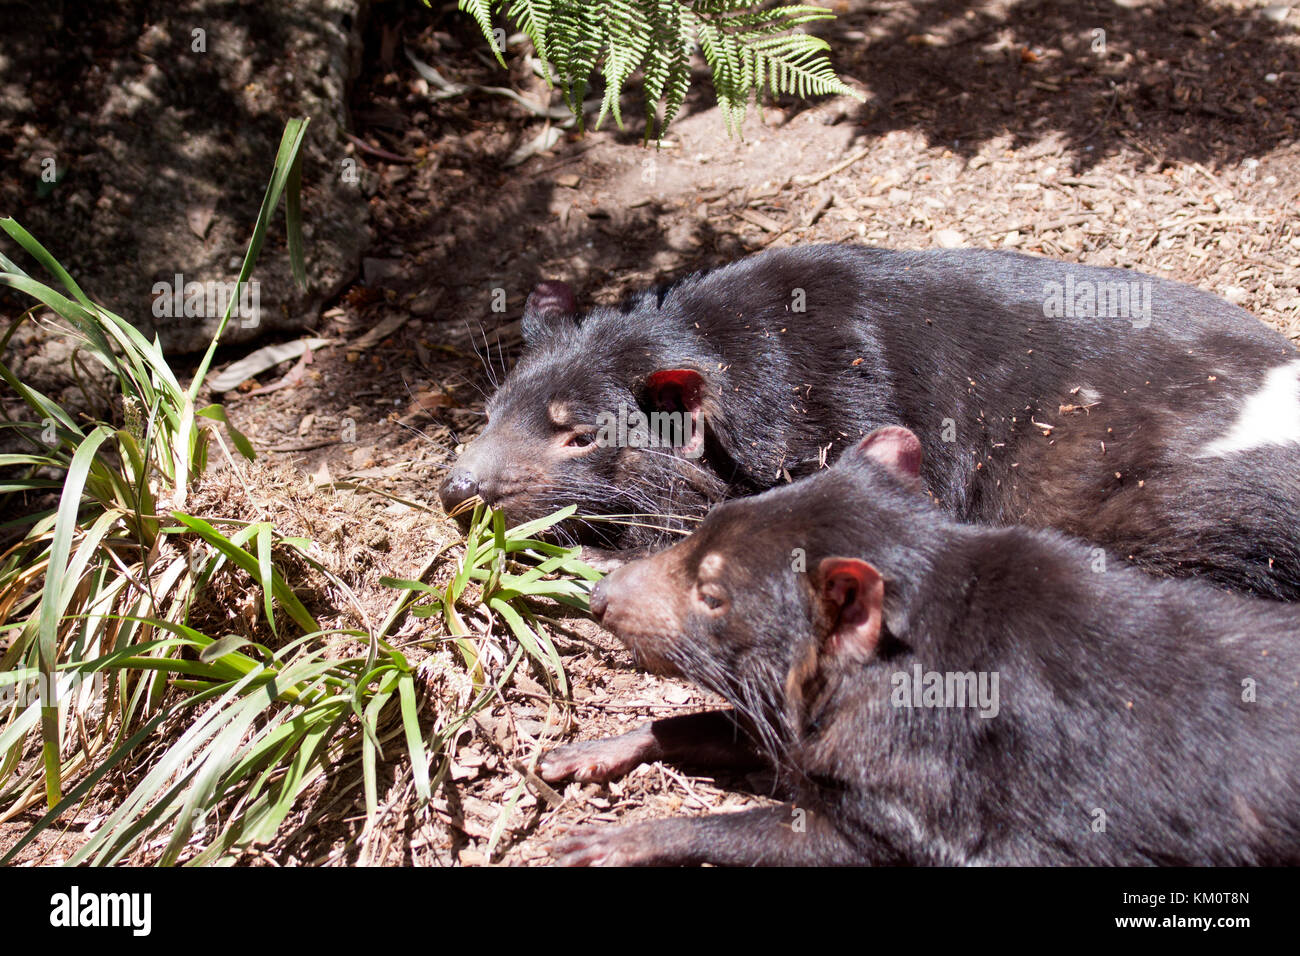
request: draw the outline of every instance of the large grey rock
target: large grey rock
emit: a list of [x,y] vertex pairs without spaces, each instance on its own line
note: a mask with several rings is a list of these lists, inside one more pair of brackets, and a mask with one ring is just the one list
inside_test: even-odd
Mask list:
[[[0,184],[0,211],[14,215],[61,260],[89,295],[151,333],[156,332],[173,353],[204,349],[220,318],[217,294],[190,298],[190,309],[173,310],[173,296],[158,297],[157,289],[195,281],[211,292],[235,279],[265,189],[284,123],[291,116],[311,117],[305,152],[303,194],[308,283],[305,291],[292,282],[280,211],[256,267],[258,314],[232,320],[223,342],[249,341],[266,332],[314,327],[322,304],[355,275],[368,235],[368,214],[359,176],[345,176],[347,90],[359,55],[362,0],[281,0],[273,4],[196,0],[168,3],[128,2],[112,6],[65,4],[60,24],[56,12],[10,19],[0,42],[0,134],[11,129],[22,172]],[[40,179],[51,160],[59,178],[55,185]]]

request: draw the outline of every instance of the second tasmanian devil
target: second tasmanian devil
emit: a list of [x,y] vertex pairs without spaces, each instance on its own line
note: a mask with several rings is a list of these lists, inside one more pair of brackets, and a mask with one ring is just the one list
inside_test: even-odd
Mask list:
[[873,433],[817,477],[717,507],[689,539],[607,576],[591,594],[594,613],[652,670],[686,677],[726,697],[736,710],[656,721],[621,737],[566,746],[545,755],[538,769],[548,779],[609,780],[645,760],[668,759],[704,766],[743,763],[757,752],[776,768],[789,802],[754,810],[576,832],[557,844],[555,855],[570,864],[943,864],[1224,865],[1300,863],[1300,606],[1231,594],[1202,583],[1154,578],[1115,562],[1099,561],[1091,549],[1053,531],[957,525],[919,492],[920,444],[906,429],[888,427]]

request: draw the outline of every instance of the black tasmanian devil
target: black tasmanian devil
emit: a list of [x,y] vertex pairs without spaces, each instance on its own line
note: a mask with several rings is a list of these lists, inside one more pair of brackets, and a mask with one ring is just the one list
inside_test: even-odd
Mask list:
[[539,771],[548,779],[608,780],[646,759],[734,765],[756,751],[774,765],[791,802],[750,811],[580,831],[557,843],[555,855],[574,864],[1300,864],[1300,606],[1225,592],[1202,582],[1155,578],[1095,555],[1092,548],[1052,531],[956,524],[920,493],[920,444],[912,433],[894,425],[873,433],[818,476],[715,508],[692,537],[653,557],[625,565],[596,585],[591,601],[595,614],[652,670],[688,677],[730,700],[743,734],[725,711],[657,721],[618,738],[569,745],[544,756]]
[[846,244],[774,250],[580,316],[569,287],[545,282],[528,299],[523,323],[527,352],[488,404],[489,422],[446,478],[439,492],[448,511],[476,495],[521,521],[575,502],[581,512],[613,519],[573,524],[566,530],[587,543],[646,553],[669,539],[659,527],[686,528],[715,501],[758,492],[813,470],[877,426],[903,423],[924,443],[926,485],[951,514],[973,522],[1054,527],[1103,546],[1150,571],[1203,578],[1272,597],[1300,599],[1300,356],[1285,339],[1236,306],[1195,288],[1123,270],[1095,268],[1009,253],[971,250],[902,252]]

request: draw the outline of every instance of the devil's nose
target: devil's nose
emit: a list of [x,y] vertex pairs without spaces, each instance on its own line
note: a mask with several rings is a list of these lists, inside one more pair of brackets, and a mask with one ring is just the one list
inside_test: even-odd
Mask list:
[[468,499],[479,493],[478,483],[472,472],[463,468],[454,468],[443,482],[439,489],[439,496],[444,510],[449,512]]
[[589,604],[591,612],[598,621],[603,621],[608,602],[608,596],[606,584],[606,579],[601,579],[594,586],[589,594]]

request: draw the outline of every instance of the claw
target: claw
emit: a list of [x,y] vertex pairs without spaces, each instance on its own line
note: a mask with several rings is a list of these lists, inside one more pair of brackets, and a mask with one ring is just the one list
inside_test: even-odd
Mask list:
[[570,778],[585,783],[604,783],[622,776],[645,761],[645,741],[639,737],[624,736],[579,742],[557,748],[543,755],[538,765],[538,775],[547,782],[559,782]]
[[634,865],[645,860],[653,848],[646,846],[641,834],[643,827],[628,826],[624,827],[583,827],[570,831],[550,845],[550,853],[557,865],[569,867],[610,866],[623,866]]

